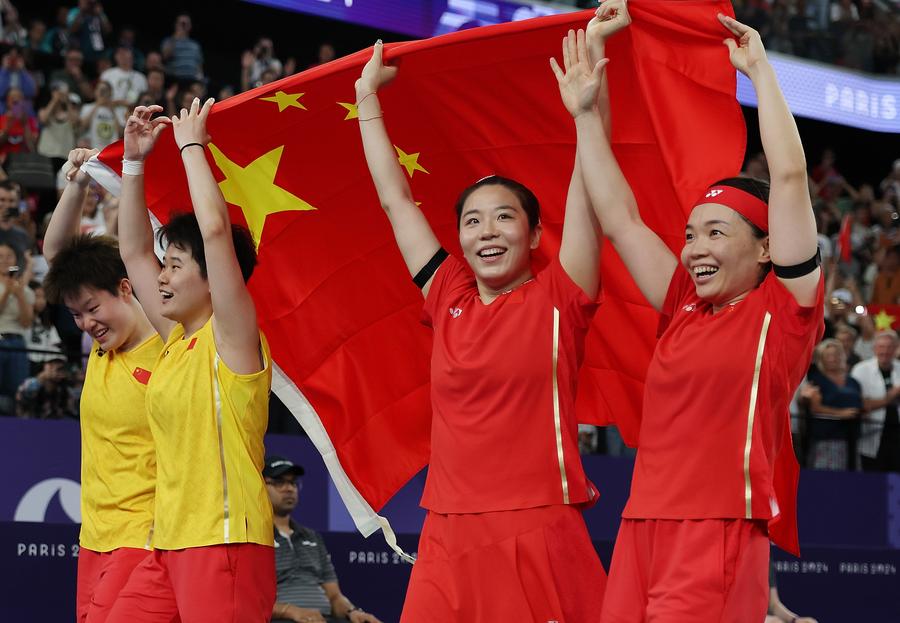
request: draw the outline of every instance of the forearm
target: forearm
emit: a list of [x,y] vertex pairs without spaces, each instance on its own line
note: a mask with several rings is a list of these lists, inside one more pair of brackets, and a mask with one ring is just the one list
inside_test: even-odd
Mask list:
[[15,295],[18,305],[19,312],[17,320],[20,326],[24,329],[26,329],[31,326],[33,318],[33,305],[29,303],[23,289],[21,288],[16,291]]
[[397,155],[386,130],[377,93],[372,91],[366,92],[357,91],[359,125],[366,161],[380,201],[384,209],[389,211],[397,202],[405,200],[412,201],[412,192],[397,159]]
[[869,412],[886,407],[888,405],[894,401],[893,397],[886,396],[886,397],[879,399],[864,399],[864,411]]
[[122,190],[119,206],[119,245],[120,253],[127,268],[129,263],[137,258],[149,255],[154,256],[154,247],[153,232],[145,202],[144,191],[144,175],[134,175],[122,174]]
[[185,168],[192,205],[204,240],[219,236],[226,235],[230,236],[230,221],[225,201],[206,159],[205,150],[202,146],[187,146],[182,152],[182,160]]
[[577,132],[577,153],[584,173],[583,178],[587,193],[604,234],[615,243],[617,238],[632,224],[640,221],[636,203],[632,192],[616,160],[604,130],[601,118],[597,110],[577,116],[575,120]]
[[[608,71],[603,71],[601,78],[601,83],[596,103],[597,108],[603,122],[603,129],[610,142],[612,137],[611,130],[611,112],[608,85]],[[605,57],[605,40],[600,39],[591,42],[590,49],[590,61],[592,66]]]
[[272,615],[272,619],[288,619],[288,612],[290,608],[291,604],[280,602],[275,602],[273,606]]
[[332,611],[334,618],[348,618],[348,614],[354,607],[348,598],[341,593],[331,600]]
[[755,73],[752,81],[757,95],[760,132],[763,148],[767,159],[770,176],[773,183],[783,178],[792,179],[801,178],[806,181],[806,163],[803,149],[796,123],[782,94],[774,69],[767,61]]

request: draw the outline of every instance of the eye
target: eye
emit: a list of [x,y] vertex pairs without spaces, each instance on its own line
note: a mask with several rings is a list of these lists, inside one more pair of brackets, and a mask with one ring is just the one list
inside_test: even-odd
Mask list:
[[99,308],[99,306],[98,305],[93,307],[88,310],[91,313],[96,313],[96,312]]
[[686,231],[685,238],[686,242],[692,242],[694,237],[692,233],[687,233]]
[[465,225],[470,226],[468,225],[473,225],[478,223],[478,219],[474,217],[471,217],[464,222]]
[[715,237],[720,235],[724,235],[720,230],[714,229],[710,231],[710,237]]
[[511,219],[512,217],[513,216],[507,213],[502,213],[498,215],[498,220],[504,220]]

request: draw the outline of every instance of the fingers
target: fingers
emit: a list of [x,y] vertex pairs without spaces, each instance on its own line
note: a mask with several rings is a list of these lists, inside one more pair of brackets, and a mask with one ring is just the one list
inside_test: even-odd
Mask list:
[[209,97],[204,103],[200,111],[199,115],[201,119],[205,122],[215,102],[214,98]]
[[580,64],[585,64],[589,63],[589,52],[587,46],[585,31],[582,29],[578,29],[576,36],[576,50],[578,62]]
[[379,66],[383,65],[383,43],[381,39],[378,39],[374,45],[372,58]]
[[550,62],[551,68],[554,74],[558,81],[558,82],[562,82],[565,76],[565,75],[556,60],[556,59],[551,57]]
[[569,45],[570,37],[575,33],[571,30],[568,30],[569,34],[565,36],[562,41],[562,46],[563,66],[567,73],[571,66],[569,49]]
[[593,71],[595,75],[599,77],[603,73],[604,69],[609,63],[609,58],[604,58],[599,61],[596,64]]
[[718,15],[719,22],[734,34],[739,37],[752,30],[750,27],[743,24],[735,19],[720,13]]
[[735,40],[731,38],[727,38],[722,41],[728,47],[729,53],[734,52],[739,46]]

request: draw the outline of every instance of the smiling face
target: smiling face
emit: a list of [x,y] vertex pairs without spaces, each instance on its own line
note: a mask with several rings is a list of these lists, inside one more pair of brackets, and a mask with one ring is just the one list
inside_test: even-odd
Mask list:
[[171,320],[184,324],[207,312],[211,314],[211,299],[208,282],[202,276],[199,264],[194,259],[189,249],[170,243],[166,249],[162,268],[158,278],[159,293],[162,298],[162,315]]
[[459,239],[462,250],[480,285],[491,291],[499,293],[516,286],[531,277],[531,250],[537,248],[541,232],[540,223],[531,230],[528,218],[517,196],[504,186],[491,184],[480,187],[470,194],[462,208],[459,230]]
[[734,210],[721,204],[707,203],[694,207],[687,224],[685,244],[681,254],[681,262],[692,275],[698,296],[717,308],[742,299],[759,284],[762,266],[769,261],[767,239],[756,239],[750,225]]
[[72,315],[79,329],[89,334],[106,351],[113,351],[128,345],[134,339],[139,323],[135,307],[130,304],[131,296],[131,287],[127,279],[123,279],[119,287],[119,294],[115,295],[106,290],[83,286],[72,295],[63,297],[63,302]]

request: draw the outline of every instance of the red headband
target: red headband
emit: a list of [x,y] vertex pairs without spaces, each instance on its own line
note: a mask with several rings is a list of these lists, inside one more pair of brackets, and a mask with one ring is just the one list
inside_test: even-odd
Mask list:
[[722,185],[717,185],[709,188],[703,197],[696,202],[694,206],[706,203],[715,203],[727,206],[737,212],[764,232],[768,234],[768,205],[756,196],[735,187]]

